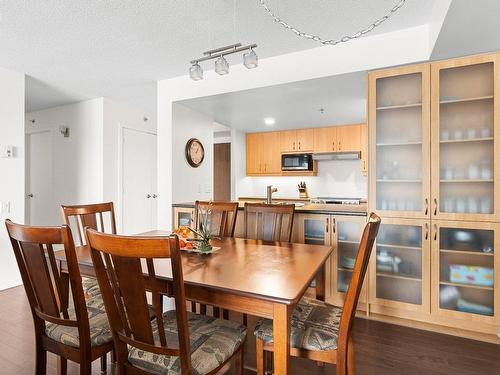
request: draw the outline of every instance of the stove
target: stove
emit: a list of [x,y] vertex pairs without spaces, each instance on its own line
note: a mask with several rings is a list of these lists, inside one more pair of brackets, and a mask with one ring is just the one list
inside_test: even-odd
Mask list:
[[361,198],[348,198],[326,197],[317,197],[315,198],[311,198],[310,203],[315,204],[326,204],[345,205],[360,205],[362,200]]

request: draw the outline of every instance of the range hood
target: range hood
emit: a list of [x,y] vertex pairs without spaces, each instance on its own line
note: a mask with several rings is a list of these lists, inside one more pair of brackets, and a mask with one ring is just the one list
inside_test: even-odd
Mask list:
[[313,160],[323,161],[324,160],[354,160],[359,159],[361,158],[361,154],[358,150],[357,152],[337,152],[317,153],[313,154]]

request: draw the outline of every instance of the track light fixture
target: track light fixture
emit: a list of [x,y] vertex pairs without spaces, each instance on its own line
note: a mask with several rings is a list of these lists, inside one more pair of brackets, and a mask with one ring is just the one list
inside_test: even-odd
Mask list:
[[199,63],[205,61],[216,59],[215,64],[215,71],[220,75],[224,75],[229,73],[229,64],[225,57],[226,56],[244,51],[248,51],[243,56],[243,63],[249,70],[258,66],[258,57],[254,50],[257,46],[257,44],[253,44],[244,46],[240,43],[231,45],[207,51],[203,53],[204,56],[198,59],[190,61],[191,65],[189,71],[190,79],[197,81],[203,79],[203,70]]

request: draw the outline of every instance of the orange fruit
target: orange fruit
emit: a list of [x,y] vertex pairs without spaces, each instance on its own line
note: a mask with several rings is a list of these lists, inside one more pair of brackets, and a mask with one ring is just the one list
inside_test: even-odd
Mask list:
[[193,249],[193,244],[190,242],[188,242],[185,247],[187,249]]
[[181,241],[180,239],[179,244],[181,248],[185,248],[186,246],[186,242],[182,240]]

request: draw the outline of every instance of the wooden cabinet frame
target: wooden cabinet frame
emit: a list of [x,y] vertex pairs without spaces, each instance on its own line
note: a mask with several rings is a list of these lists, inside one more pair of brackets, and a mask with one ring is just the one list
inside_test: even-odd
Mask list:
[[[431,92],[431,100],[432,112],[431,116],[432,130],[431,138],[432,172],[432,203],[431,212],[432,218],[443,220],[465,220],[498,222],[500,219],[500,188],[499,184],[500,178],[500,99],[500,74],[498,64],[499,54],[488,54],[435,62],[431,64],[431,77],[432,81]],[[493,191],[494,209],[492,214],[448,213],[440,211],[440,72],[445,69],[470,66],[485,63],[492,63],[494,75],[494,96],[493,100],[494,104],[493,132],[494,142],[493,172],[494,184]]]
[[[418,65],[408,66],[373,72],[369,73],[368,82],[368,108],[369,130],[369,169],[371,172],[369,176],[369,211],[377,212],[380,216],[389,217],[418,218],[424,219],[430,217],[430,126],[430,68],[429,64],[420,64]],[[402,211],[378,210],[376,206],[377,194],[377,115],[377,79],[400,76],[415,73],[421,73],[422,104],[421,108],[422,146],[422,183],[421,187],[422,207],[422,211]]]
[[429,316],[431,311],[430,304],[431,294],[430,290],[431,286],[430,282],[431,276],[430,234],[430,223],[428,220],[412,219],[386,218],[382,218],[382,225],[421,226],[422,258],[421,256],[422,268],[422,273],[421,292],[422,302],[420,305],[404,302],[390,300],[381,298],[377,298],[377,277],[376,260],[377,242],[374,244],[373,251],[370,261],[370,287],[369,294],[370,310],[378,313],[396,316],[403,318],[412,317],[416,312],[424,316]]
[[[445,324],[475,331],[482,331],[487,333],[496,334],[495,327],[500,326],[500,256],[498,252],[500,249],[500,224],[496,223],[468,222],[456,221],[432,221],[431,236],[432,279],[431,298],[431,311],[438,321],[445,322]],[[494,231],[494,252],[493,256],[494,278],[494,288],[493,292],[494,308],[494,315],[490,317],[476,314],[445,309],[440,307],[440,260],[440,228],[449,228],[486,230],[490,230]],[[489,256],[481,254],[471,256]]]

